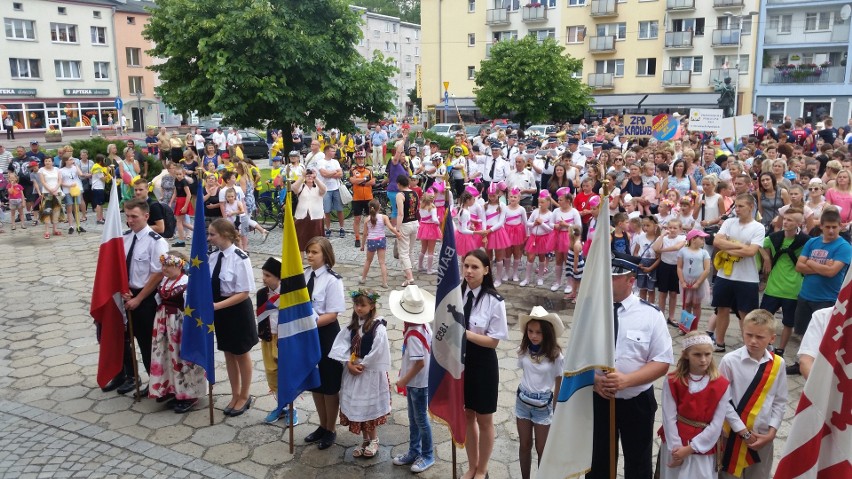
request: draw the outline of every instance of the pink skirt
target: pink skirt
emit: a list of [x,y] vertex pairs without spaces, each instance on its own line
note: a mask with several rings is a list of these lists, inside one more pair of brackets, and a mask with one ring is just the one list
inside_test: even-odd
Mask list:
[[527,241],[525,250],[529,254],[546,254],[554,251],[554,237],[552,232],[544,235],[530,235]]
[[420,225],[417,234],[417,240],[439,240],[442,236],[440,228],[438,224],[432,223],[420,223]]
[[504,227],[488,234],[487,238],[487,242],[485,245],[485,250],[502,250],[511,246],[512,246],[509,236],[504,225]]
[[473,250],[481,247],[481,237],[478,235],[461,233],[457,231],[455,232],[456,250],[460,262],[464,255]]
[[571,232],[567,231],[556,230],[552,233],[554,237],[554,247],[556,252],[563,253],[567,253],[571,248],[570,233]]
[[438,219],[439,223],[444,221],[444,216],[446,211],[446,207],[444,206],[438,206],[436,207]]
[[509,239],[511,247],[512,246],[524,245],[527,239],[526,229],[525,225],[521,223],[516,225],[504,225],[503,230],[505,230]]

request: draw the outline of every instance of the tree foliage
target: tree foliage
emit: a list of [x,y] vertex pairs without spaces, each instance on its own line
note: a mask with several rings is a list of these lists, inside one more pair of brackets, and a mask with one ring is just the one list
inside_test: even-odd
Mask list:
[[531,35],[518,40],[501,41],[494,44],[491,50],[491,58],[482,62],[479,70],[475,75],[475,82],[477,86],[474,90],[477,105],[485,115],[495,117],[513,114],[516,121],[523,125],[528,122],[539,123],[552,119],[562,120],[583,114],[591,103],[590,88],[571,75],[582,70],[582,60],[563,55],[564,48],[553,39],[549,38],[540,43]]
[[401,18],[402,21],[418,24],[420,23],[420,0],[354,0],[352,4],[366,8],[371,12]]
[[369,61],[360,56],[353,46],[360,40],[359,17],[341,0],[159,0],[143,35],[156,46],[148,53],[164,62],[151,67],[159,74],[161,85],[156,89],[164,102],[178,111],[198,111],[199,115],[224,114],[223,122],[243,127],[260,126],[269,121],[273,127],[289,130],[291,125],[313,126],[316,120],[323,120],[328,126],[350,130],[353,126],[353,116],[375,121],[394,108],[395,90],[388,80],[397,70],[379,54]]

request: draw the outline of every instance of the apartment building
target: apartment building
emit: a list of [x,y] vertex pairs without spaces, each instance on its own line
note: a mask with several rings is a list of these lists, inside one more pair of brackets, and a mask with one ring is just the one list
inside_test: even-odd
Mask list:
[[788,116],[793,119],[800,117],[813,124],[828,116],[833,116],[836,125],[843,124],[852,116],[852,88],[849,63],[851,9],[848,1],[826,0],[820,2],[785,0],[761,0],[762,18],[758,31],[758,57],[754,87],[757,92],[753,104],[754,111],[778,123]]
[[122,114],[128,118],[128,130],[136,132],[144,131],[146,126],[155,126],[165,123],[174,124],[180,122],[180,117],[176,117],[161,101],[155,94],[154,88],[159,85],[158,75],[148,68],[155,64],[155,59],[145,53],[155,45],[143,38],[142,32],[150,17],[148,9],[156,7],[153,1],[128,0],[114,0],[115,5],[114,26],[116,33],[116,42],[115,51],[118,68],[119,95],[122,99]]
[[[593,89],[594,109],[597,114],[621,113],[626,111],[649,113],[683,111],[691,107],[715,107],[719,94],[714,92],[714,81],[730,77],[737,90],[740,105],[751,105],[754,40],[754,16],[748,15],[757,5],[757,0],[534,0],[473,0],[457,1],[423,0],[421,4],[421,22],[424,27],[423,87],[424,105],[437,120],[455,117],[455,108],[474,117],[478,113],[474,100],[474,75],[481,61],[487,59],[493,42],[534,34],[540,41],[550,36],[565,46],[566,53],[583,61],[583,70],[576,75]],[[443,82],[449,82],[449,114],[445,115]]]
[[372,59],[374,51],[379,51],[384,57],[390,58],[399,71],[390,81],[396,90],[395,105],[396,109],[395,114],[399,116],[413,116],[419,112],[419,106],[411,103],[408,92],[416,87],[416,70],[421,58],[421,29],[419,25],[401,21],[400,18],[373,13],[362,7],[350,6],[354,11],[358,12],[362,19],[361,26],[363,37],[356,46],[356,50],[368,60]]

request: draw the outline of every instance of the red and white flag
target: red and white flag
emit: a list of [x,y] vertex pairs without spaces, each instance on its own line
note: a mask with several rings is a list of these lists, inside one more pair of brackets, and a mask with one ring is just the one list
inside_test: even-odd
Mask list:
[[852,269],[846,276],[799,403],[798,408],[775,475],[775,479],[825,479],[852,478],[852,403],[852,280]]
[[119,199],[115,183],[113,181],[99,251],[91,300],[90,313],[98,326],[100,347],[98,364],[97,383],[101,388],[118,375],[123,366],[125,315],[122,297],[122,293],[128,292],[128,279],[119,209]]

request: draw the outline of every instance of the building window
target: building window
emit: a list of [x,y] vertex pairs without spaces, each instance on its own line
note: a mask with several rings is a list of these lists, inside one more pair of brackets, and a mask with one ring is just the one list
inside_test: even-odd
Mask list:
[[141,76],[129,76],[129,93],[132,95],[141,94],[143,93],[142,78]]
[[77,80],[81,79],[80,66],[80,62],[76,61],[61,60],[57,60],[54,62],[55,66],[56,79],[73,80]]
[[775,31],[779,34],[790,34],[792,29],[792,15],[773,15],[769,17],[769,29]]
[[626,38],[626,23],[613,23],[609,24],[601,24],[597,25],[597,36],[615,36],[617,40],[622,40]]
[[681,32],[690,31],[694,33],[694,36],[704,36],[705,18],[688,18],[686,19],[681,19],[673,20],[672,25],[672,32]]
[[652,76],[656,75],[656,58],[640,58],[637,62],[637,76]]
[[405,61],[407,62],[411,62],[412,60],[412,59],[411,55],[406,55],[405,57]]
[[35,27],[34,29],[35,22],[31,20],[12,19],[8,18],[4,20],[6,39],[23,40],[35,40]]
[[93,45],[106,45],[106,27],[97,27],[93,26],[91,29],[91,40]]
[[385,32],[386,32],[390,33],[391,31],[390,22],[386,22],[385,27]]
[[411,43],[411,38],[410,36],[406,36],[405,39],[406,39],[406,43]]
[[467,67],[468,79],[470,80],[474,80],[475,78],[475,67],[473,66],[469,66]]
[[538,43],[542,43],[546,38],[555,38],[555,29],[545,29],[541,30],[530,30],[528,35],[534,36],[538,42]]
[[13,5],[13,10],[16,11],[23,11],[23,8],[22,3],[18,2],[14,2]]
[[670,70],[691,70],[693,73],[698,74],[702,73],[703,69],[703,56],[697,56],[693,57],[672,57],[670,60]]
[[771,101],[771,99],[768,103],[768,112],[767,119],[772,121],[777,124],[783,123],[786,113],[786,101]]
[[419,30],[415,30],[414,33],[415,40],[419,40]]
[[406,78],[411,78],[411,73],[412,72],[408,71],[404,73]]
[[67,8],[65,7],[58,7],[58,14],[61,15],[67,15]]
[[126,48],[126,54],[127,66],[132,66],[137,67],[141,65],[140,60],[141,52],[141,48]]
[[574,6],[585,6],[586,2],[586,0],[568,0],[568,5],[569,7]]
[[55,23],[51,23],[51,38],[53,43],[78,43],[77,34],[77,26],[75,25]]
[[595,68],[595,73],[613,73],[615,77],[623,77],[624,73],[624,59],[618,59],[616,60],[606,60],[596,61]]
[[94,62],[94,78],[100,80],[108,80],[110,76],[109,75],[109,62]]
[[476,42],[475,37],[475,33],[469,33],[468,36],[468,46],[471,47],[475,46]]
[[134,25],[136,24],[135,19],[135,17],[132,17],[128,16],[126,20],[128,25]]
[[398,25],[396,23],[392,23],[392,31],[393,33],[397,33],[397,29]]
[[9,58],[10,63],[11,77],[17,79],[41,79],[39,65],[39,60],[35,59],[27,59]]
[[557,1],[555,0],[546,0],[542,3],[548,8],[555,8],[557,3]]
[[572,44],[573,43],[583,43],[586,35],[586,31],[585,26],[579,25],[581,26],[571,26],[567,27],[567,32],[566,43]]
[[398,45],[395,41],[393,44],[393,52],[398,52]]
[[[510,12],[518,11],[520,7],[520,0],[502,0],[502,6],[496,8],[500,8],[508,10]],[[495,5],[500,2],[500,0],[495,1]]]
[[581,68],[576,71],[572,72],[571,77],[577,79],[582,79],[583,77],[583,72],[582,68]]
[[415,57],[419,57],[419,47],[415,47],[414,50],[414,55]]
[[471,13],[475,12],[476,8],[476,0],[468,0],[468,12]]
[[514,40],[518,38],[518,34],[517,31],[503,31],[501,32],[494,32],[493,36],[494,42],[510,40]]
[[390,42],[386,41],[385,44],[385,51],[390,51]]
[[373,30],[373,37],[378,39],[379,37],[380,39],[380,33],[382,33],[378,30]]
[[828,30],[830,27],[830,12],[820,12],[816,13],[806,13],[805,20],[805,32],[824,31]]
[[738,74],[747,74],[749,70],[749,55],[739,55],[739,62],[736,55],[716,55],[714,58],[714,68],[723,70],[730,69],[738,69]]
[[97,11],[93,11],[93,18],[98,19],[102,18],[101,16],[101,12],[96,10]]
[[658,38],[659,23],[656,19],[652,21],[639,21],[639,39],[654,39]]

